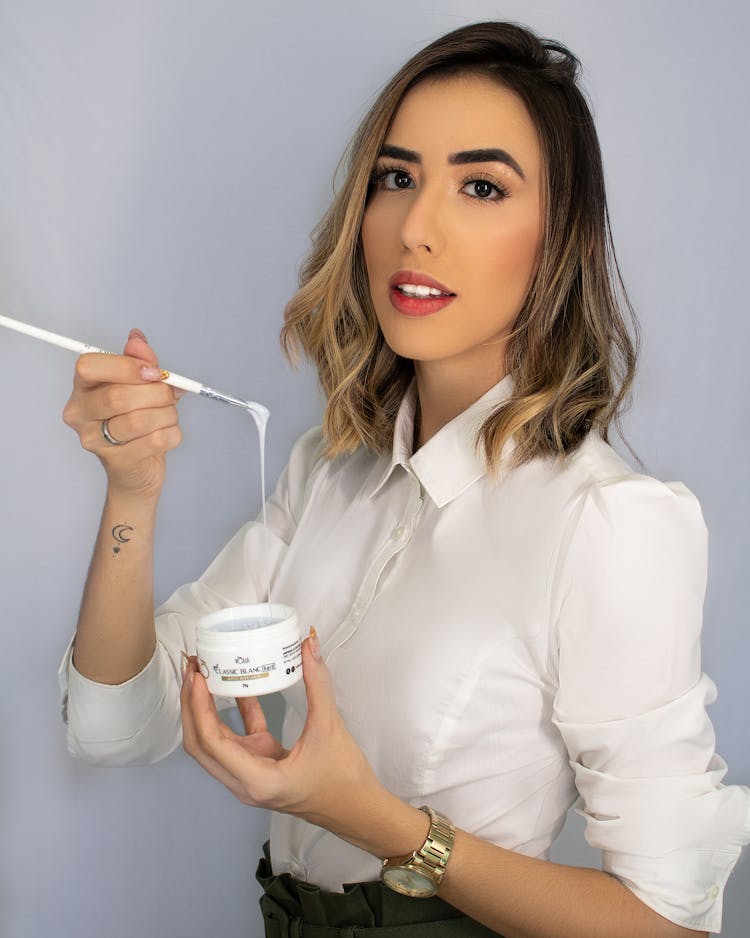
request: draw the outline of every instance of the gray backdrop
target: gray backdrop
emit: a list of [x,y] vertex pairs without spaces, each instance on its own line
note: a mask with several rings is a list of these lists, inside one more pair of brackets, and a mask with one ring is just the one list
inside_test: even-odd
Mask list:
[[[330,0],[265,4],[173,0],[114,2],[0,0],[0,311],[105,347],[120,349],[130,326],[142,327],[169,368],[270,406],[268,465],[274,483],[295,437],[319,418],[322,403],[310,371],[290,372],[278,348],[276,332],[312,227],[328,203],[336,160],[367,104],[396,67],[428,40],[467,21],[489,18],[517,19],[565,42],[581,57],[605,155],[612,221],[622,268],[645,331],[644,355],[626,434],[654,476],[685,482],[700,498],[711,533],[711,563],[704,638],[704,668],[719,685],[720,697],[710,712],[731,783],[750,783],[750,760],[743,717],[750,708],[750,639],[747,632],[748,310],[746,301],[748,102],[743,65],[750,17],[746,3],[736,2],[471,2],[467,0],[380,0],[375,4]],[[253,868],[269,822],[266,813],[242,806],[180,750],[155,767],[100,770],[67,757],[54,673],[74,623],[104,491],[102,471],[59,418],[71,384],[73,355],[4,331],[0,338],[3,653],[5,665],[0,786],[0,933],[7,937],[260,935]],[[250,420],[220,404],[188,395],[181,404],[185,443],[171,458],[158,535],[157,599],[198,574],[233,531],[259,508],[257,444]],[[750,869],[746,850],[726,890],[724,936],[740,938],[748,933]],[[583,840],[581,819],[573,814],[552,856],[556,861],[597,866],[600,858]]]

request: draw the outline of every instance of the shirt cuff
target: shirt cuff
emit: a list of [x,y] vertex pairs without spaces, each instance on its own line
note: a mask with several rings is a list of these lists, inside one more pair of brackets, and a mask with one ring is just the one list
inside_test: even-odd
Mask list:
[[662,858],[645,858],[609,851],[602,851],[602,869],[616,878],[628,888],[647,906],[663,917],[680,926],[717,934],[721,931],[725,885],[741,853],[741,846],[735,846],[727,849],[705,850],[676,850]]
[[120,685],[101,684],[86,677],[75,669],[72,659],[75,635],[67,646],[58,674],[63,721],[68,725],[67,746],[72,754],[87,761],[107,765],[148,764],[167,755],[180,743],[179,683],[168,655],[159,642],[150,660],[140,672]]

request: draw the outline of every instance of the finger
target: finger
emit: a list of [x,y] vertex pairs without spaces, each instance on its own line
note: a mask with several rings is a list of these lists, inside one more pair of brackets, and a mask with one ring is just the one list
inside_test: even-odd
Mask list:
[[201,756],[211,760],[221,772],[223,778],[234,778],[234,783],[241,785],[241,799],[247,803],[269,805],[268,799],[274,787],[270,775],[275,773],[277,763],[273,758],[252,753],[242,746],[239,738],[218,719],[213,698],[208,690],[206,682],[200,673],[194,673],[192,683],[186,694],[186,704],[189,709],[191,744]]
[[[201,746],[196,729],[191,702],[191,688],[187,675],[196,673],[195,660],[194,656],[189,661],[182,687],[180,697],[182,726],[183,730],[183,750],[193,758],[210,774],[227,787],[238,799],[243,800],[245,794],[239,781],[207,752]],[[220,723],[214,709],[216,722]]]
[[[90,370],[86,379],[75,378],[78,384],[65,406],[62,416],[65,423],[81,434],[88,422],[94,421],[98,423],[113,416],[151,407],[172,406],[178,400],[178,391],[157,379],[140,379],[140,384],[133,384],[126,381],[108,382],[95,382],[94,377],[111,377],[113,369],[120,372],[120,376],[134,380],[130,367],[135,361],[118,357],[118,361],[113,363],[112,358],[108,356],[105,364],[106,374],[102,371]],[[77,365],[77,371],[86,370],[90,366],[83,360],[93,356],[82,356]],[[79,384],[81,380],[88,382],[86,386]],[[123,361],[127,367],[121,367]]]
[[89,389],[103,383],[139,384],[162,380],[162,373],[153,363],[128,356],[99,353],[84,353],[77,359],[74,376],[74,388],[81,390]]
[[240,782],[204,751],[198,748],[185,746],[185,751],[209,774],[220,782],[241,802],[248,804],[250,800],[247,795]]
[[257,697],[240,697],[235,698],[238,709],[241,715],[246,734],[250,735],[267,732],[267,723],[265,715],[260,702]]
[[150,382],[137,385],[118,383],[99,385],[81,395],[78,403],[77,414],[79,421],[97,421],[143,409],[173,405],[175,401],[174,388],[161,382]]
[[125,355],[140,359],[153,365],[158,367],[158,359],[154,351],[149,344],[147,339],[141,330],[135,328],[130,331],[123,353]]
[[[129,413],[108,418],[107,428],[112,436],[117,440],[123,443],[129,443],[158,431],[178,426],[178,417],[176,407],[172,405],[158,408],[140,409]],[[102,441],[101,422],[97,420],[93,425],[85,430],[86,437],[91,433],[95,438],[94,442],[98,445]]]
[[96,432],[87,432],[81,439],[84,449],[97,455],[107,466],[115,468],[124,464],[132,466],[149,457],[161,455],[178,447],[182,440],[182,431],[179,425],[157,430],[143,437],[127,442],[127,446],[115,446],[106,441],[101,433],[101,424],[97,424]]
[[[196,700],[200,701],[200,713],[206,717],[206,725],[214,735],[235,740],[242,739],[228,725],[219,719],[214,697],[208,689],[207,684],[200,671],[197,656],[189,656],[184,666],[183,683],[181,693],[190,704],[189,714],[191,730],[197,734],[196,709]],[[196,677],[200,679],[199,698],[194,697]],[[188,681],[188,674],[191,670],[193,674],[193,682]]]
[[302,643],[302,660],[303,678],[306,688],[308,707],[307,724],[326,729],[339,717],[329,670],[323,662],[315,629],[312,626],[309,637]]

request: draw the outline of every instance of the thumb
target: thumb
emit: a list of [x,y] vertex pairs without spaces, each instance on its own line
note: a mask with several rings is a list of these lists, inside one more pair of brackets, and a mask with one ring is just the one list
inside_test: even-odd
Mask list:
[[159,363],[156,355],[142,331],[134,327],[130,332],[123,351],[124,355],[130,356],[149,363],[155,366]]
[[322,659],[319,642],[315,628],[311,627],[309,637],[302,643],[302,655],[303,677],[306,688],[308,707],[307,725],[312,724],[320,728],[327,728],[338,715],[330,673]]

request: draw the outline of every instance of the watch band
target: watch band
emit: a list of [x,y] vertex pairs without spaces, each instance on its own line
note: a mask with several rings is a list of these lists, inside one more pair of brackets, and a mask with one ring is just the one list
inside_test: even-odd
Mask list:
[[420,809],[429,815],[431,820],[430,828],[425,842],[419,850],[415,852],[415,857],[419,857],[422,862],[423,871],[428,872],[434,878],[436,885],[440,885],[444,875],[446,866],[451,853],[455,836],[455,828],[448,818],[428,806],[421,806]]
[[[387,858],[382,863],[381,878],[390,888],[400,892],[405,890],[393,881],[392,875],[394,871],[410,871],[421,875],[434,884],[434,888],[424,892],[424,896],[434,894],[441,883],[444,876],[447,863],[451,853],[455,836],[455,828],[448,818],[428,806],[424,805],[419,809],[429,815],[431,822],[427,836],[422,846],[412,854],[401,857]],[[409,890],[406,894],[417,895],[422,891]]]

